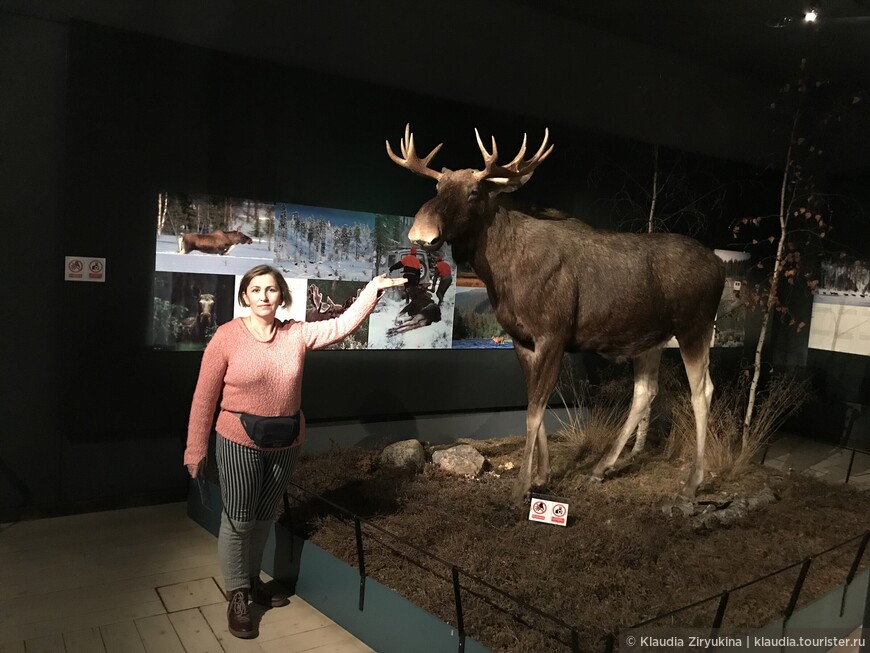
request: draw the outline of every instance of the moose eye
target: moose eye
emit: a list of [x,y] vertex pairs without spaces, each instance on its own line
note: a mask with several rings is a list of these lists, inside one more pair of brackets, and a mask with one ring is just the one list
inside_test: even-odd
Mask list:
[[480,195],[480,190],[476,187],[471,187],[468,192],[468,200],[471,201],[479,199]]

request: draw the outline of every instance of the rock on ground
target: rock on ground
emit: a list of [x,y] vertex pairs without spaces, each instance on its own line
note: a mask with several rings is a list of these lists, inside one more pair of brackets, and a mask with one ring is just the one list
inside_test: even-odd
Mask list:
[[449,473],[457,475],[478,475],[482,469],[485,462],[484,456],[478,452],[475,448],[469,445],[459,445],[449,449],[433,452],[432,461],[443,470]]
[[380,458],[380,465],[386,466],[406,468],[410,468],[417,472],[422,471],[425,463],[425,455],[423,446],[417,439],[409,439],[392,444],[386,447],[382,452]]

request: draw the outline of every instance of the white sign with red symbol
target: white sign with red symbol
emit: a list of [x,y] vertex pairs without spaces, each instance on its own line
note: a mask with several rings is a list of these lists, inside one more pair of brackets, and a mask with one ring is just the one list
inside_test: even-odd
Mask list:
[[72,281],[105,282],[106,270],[106,258],[66,256],[65,259],[65,281]]
[[529,520],[558,525],[563,526],[567,525],[568,512],[569,504],[563,500],[552,498],[547,498],[533,495],[531,501],[529,516]]

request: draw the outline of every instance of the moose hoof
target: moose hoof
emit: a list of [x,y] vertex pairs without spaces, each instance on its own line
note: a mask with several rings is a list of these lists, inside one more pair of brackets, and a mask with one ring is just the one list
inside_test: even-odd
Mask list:
[[613,475],[615,471],[615,467],[611,466],[605,467],[596,467],[592,473],[592,477],[601,481],[606,479]]
[[522,507],[527,504],[531,501],[531,489],[517,488],[512,493],[511,498],[513,504],[517,506]]
[[684,501],[694,501],[698,491],[698,483],[693,483],[686,481],[680,491],[679,498]]
[[599,475],[592,474],[587,476],[587,480],[591,483],[595,483],[599,484],[604,482],[604,477]]
[[663,503],[661,507],[663,513],[669,516],[678,517],[678,516],[687,517],[694,515],[696,511],[694,502],[679,494],[675,499]]

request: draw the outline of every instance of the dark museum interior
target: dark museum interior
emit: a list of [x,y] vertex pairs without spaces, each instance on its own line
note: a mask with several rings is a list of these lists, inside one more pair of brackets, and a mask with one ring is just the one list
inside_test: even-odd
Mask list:
[[[160,191],[203,193],[411,216],[434,193],[432,184],[397,169],[384,152],[384,140],[396,143],[409,122],[423,151],[445,143],[436,163],[454,169],[480,165],[473,129],[496,136],[505,152],[517,148],[524,132],[535,145],[546,127],[557,149],[517,199],[566,211],[596,226],[618,228],[590,179],[602,163],[641,166],[655,145],[738,187],[696,235],[709,247],[736,247],[731,226],[742,216],[776,212],[785,141],[768,108],[806,59],[807,72],[828,85],[818,115],[870,88],[870,1],[827,0],[830,23],[801,30],[802,3],[795,0],[726,3],[614,1],[592,5],[568,1],[380,2],[96,2],[0,0],[0,202],[9,230],[4,261],[11,305],[2,323],[4,347],[2,410],[6,422],[0,442],[0,522],[183,500],[189,483],[181,462],[189,408],[201,354],[153,350],[146,344],[154,255],[155,198]],[[407,420],[429,415],[525,410],[523,378],[512,351],[425,351],[319,352],[308,355],[304,405],[310,423]],[[768,354],[775,365],[800,367],[813,377],[818,407],[794,426],[810,436],[840,441],[845,411],[853,414],[851,444],[870,448],[870,357],[807,348],[805,336],[778,329]],[[823,190],[844,199],[831,236],[851,257],[870,258],[870,96],[835,120]],[[105,284],[65,283],[60,266],[68,255],[106,257]],[[430,389],[446,388],[435,405]],[[738,365],[739,350],[723,363]]]

